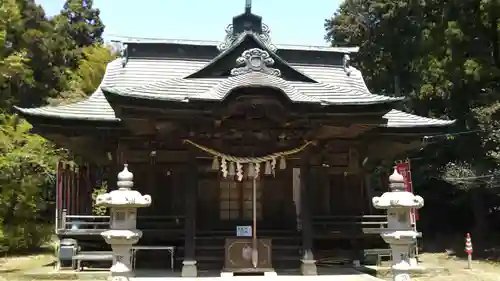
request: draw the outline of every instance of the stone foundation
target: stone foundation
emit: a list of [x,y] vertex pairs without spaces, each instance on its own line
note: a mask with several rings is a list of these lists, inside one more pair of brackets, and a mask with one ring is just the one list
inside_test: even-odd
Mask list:
[[301,260],[302,262],[301,267],[301,271],[302,275],[307,275],[311,276],[318,275],[317,269],[316,262],[315,260]]
[[183,260],[182,273],[182,277],[197,277],[197,270],[196,261],[186,260],[184,262]]

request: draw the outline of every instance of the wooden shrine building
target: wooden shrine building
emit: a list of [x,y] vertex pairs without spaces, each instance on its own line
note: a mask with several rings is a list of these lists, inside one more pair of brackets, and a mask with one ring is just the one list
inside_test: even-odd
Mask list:
[[[247,8],[244,14],[234,17],[224,42],[124,39],[121,57],[109,63],[101,85],[88,99],[73,104],[35,108],[16,108],[18,112],[32,124],[35,132],[72,152],[80,161],[79,173],[58,186],[58,234],[62,237],[75,237],[86,247],[104,247],[105,243],[98,234],[106,227],[90,226],[82,222],[106,217],[92,217],[92,190],[106,180],[109,190],[116,188],[116,176],[126,162],[134,175],[135,189],[152,196],[152,206],[139,211],[137,228],[143,231],[142,245],[175,245],[175,268],[196,264],[200,268],[246,267],[229,263],[224,246],[249,230],[270,255],[265,267],[298,267],[313,260],[333,259],[360,260],[364,249],[380,247],[379,231],[387,219],[371,208],[371,198],[383,192],[373,187],[372,167],[380,161],[392,159],[422,145],[422,137],[441,132],[453,122],[422,117],[395,110],[402,98],[374,94],[369,91],[360,72],[350,64],[349,56],[355,54],[359,48],[327,47],[272,44],[268,27]],[[143,252],[137,262],[137,267],[153,265],[167,266],[158,256],[159,252]],[[71,224],[71,219],[80,222],[80,228]]]

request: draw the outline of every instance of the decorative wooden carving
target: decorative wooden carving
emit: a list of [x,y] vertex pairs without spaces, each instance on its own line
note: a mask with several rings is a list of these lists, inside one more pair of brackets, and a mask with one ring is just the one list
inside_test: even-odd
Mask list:
[[271,75],[280,76],[281,74],[280,69],[270,68],[274,64],[274,60],[267,51],[258,48],[254,48],[244,51],[242,54],[236,61],[237,64],[242,66],[231,70],[231,75],[241,75],[253,72],[260,72],[265,73]]
[[271,239],[257,239],[258,261],[256,269],[252,266],[252,238],[227,238],[225,245],[225,270],[232,271],[250,272],[269,271],[272,267],[272,248]]

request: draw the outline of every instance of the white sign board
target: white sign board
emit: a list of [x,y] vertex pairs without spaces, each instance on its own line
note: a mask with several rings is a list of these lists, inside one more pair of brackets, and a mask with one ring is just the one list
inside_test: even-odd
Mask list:
[[241,237],[251,237],[252,235],[252,226],[236,226],[236,236]]

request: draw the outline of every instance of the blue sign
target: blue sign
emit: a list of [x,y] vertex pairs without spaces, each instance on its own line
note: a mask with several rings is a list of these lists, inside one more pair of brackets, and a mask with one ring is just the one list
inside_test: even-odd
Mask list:
[[252,226],[236,226],[236,236],[241,237],[252,237]]

